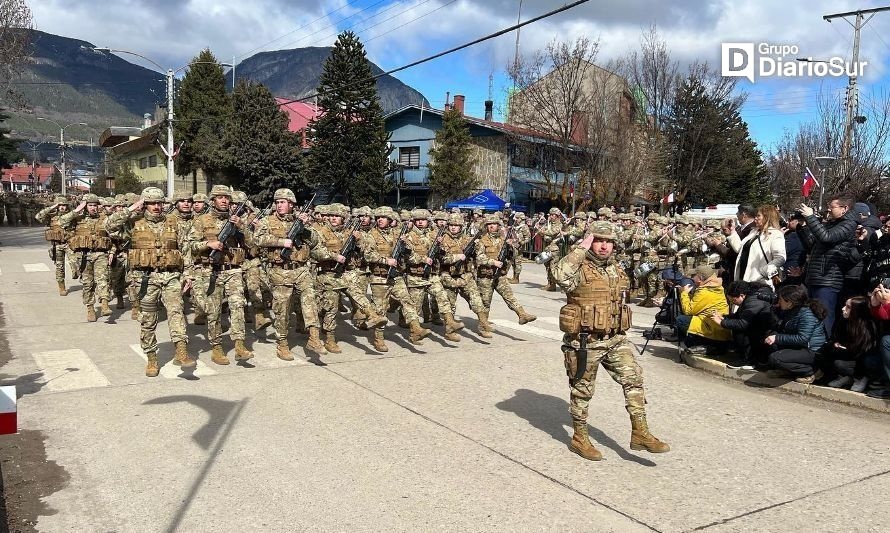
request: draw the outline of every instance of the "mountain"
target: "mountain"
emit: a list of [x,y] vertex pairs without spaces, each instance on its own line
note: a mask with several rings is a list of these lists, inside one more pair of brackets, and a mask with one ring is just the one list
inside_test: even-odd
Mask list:
[[[322,72],[324,62],[331,53],[332,47],[308,47],[293,49],[258,53],[236,65],[235,72],[237,79],[249,79],[266,85],[275,96],[286,98],[301,98],[311,95],[316,91]],[[394,77],[387,75],[377,79],[377,87],[381,105],[385,113],[396,110],[409,104],[429,104],[422,94]],[[384,71],[378,66],[370,62],[372,74],[377,75]],[[226,75],[227,79],[227,86],[231,87],[232,75],[230,70]]]

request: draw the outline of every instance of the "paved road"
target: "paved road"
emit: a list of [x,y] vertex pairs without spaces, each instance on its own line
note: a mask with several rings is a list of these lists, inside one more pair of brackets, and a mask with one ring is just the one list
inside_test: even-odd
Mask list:
[[[539,321],[520,327],[500,300],[491,314],[499,330],[489,343],[468,332],[457,346],[435,337],[418,348],[397,339],[388,355],[373,353],[365,334],[343,325],[344,354],[324,356],[327,366],[277,360],[271,338],[248,335],[256,353],[254,368],[210,366],[202,327],[189,326],[203,360],[194,379],[185,379],[167,365],[159,378],[144,378],[142,357],[137,353],[138,326],[125,314],[86,324],[79,291],[59,298],[38,230],[0,229],[0,298],[11,359],[0,371],[3,382],[18,382],[20,427],[38,432],[45,440],[47,458],[66,471],[68,479],[48,495],[36,528],[41,531],[229,531],[366,530],[779,531],[884,531],[890,520],[890,424],[885,416],[720,380],[675,362],[673,350],[662,343],[639,359],[644,370],[652,431],[674,447],[670,454],[652,455],[628,450],[630,429],[619,387],[601,372],[590,421],[592,437],[606,457],[601,463],[586,462],[566,449],[571,430],[556,316],[562,302],[558,294],[539,291],[543,270],[528,264],[516,292]],[[638,310],[634,338],[651,320],[651,310]],[[162,360],[171,358],[169,338],[161,331]]]

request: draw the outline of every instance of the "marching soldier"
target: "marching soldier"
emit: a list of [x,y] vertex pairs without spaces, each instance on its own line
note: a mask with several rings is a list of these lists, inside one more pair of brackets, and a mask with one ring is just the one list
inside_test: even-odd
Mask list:
[[558,208],[553,207],[549,210],[546,223],[538,227],[543,237],[544,250],[550,254],[551,258],[545,264],[545,269],[547,276],[548,283],[544,290],[549,291],[554,291],[558,290],[556,286],[555,278],[553,277],[552,268],[561,257],[565,242],[566,236],[563,232],[563,214]]
[[649,431],[646,418],[642,371],[634,359],[633,350],[626,338],[626,332],[632,325],[631,309],[625,304],[625,293],[629,286],[628,279],[613,258],[614,243],[617,236],[610,223],[593,223],[588,236],[553,268],[557,281],[567,294],[567,305],[560,310],[560,329],[564,332],[563,345],[565,364],[571,389],[571,414],[573,421],[574,432],[569,448],[587,460],[601,460],[603,455],[590,443],[587,426],[589,404],[593,395],[597,370],[601,364],[614,380],[622,386],[632,427],[630,449],[661,453],[669,451],[671,447],[653,436]]
[[[288,341],[291,297],[298,296],[305,326],[309,331],[309,337],[305,349],[319,355],[326,353],[320,338],[320,328],[313,275],[310,264],[310,258],[320,261],[331,260],[331,254],[320,244],[317,232],[310,227],[311,219],[309,213],[300,213],[297,218],[293,213],[296,197],[291,189],[277,189],[273,195],[275,213],[261,219],[258,223],[253,238],[262,251],[269,267],[269,280],[272,291],[272,304],[277,344],[277,356],[284,361],[294,360]],[[303,231],[298,233],[294,239],[288,238],[288,234],[298,221],[303,225]]]
[[83,287],[83,302],[87,309],[87,320],[92,323],[97,319],[94,306],[98,294],[101,316],[110,316],[112,312],[108,305],[109,283],[109,254],[112,244],[104,225],[106,216],[105,211],[101,208],[99,198],[94,194],[86,194],[81,202],[72,212],[61,215],[60,226],[70,234],[68,245],[76,254]]
[[466,300],[472,311],[478,316],[478,334],[484,338],[491,338],[492,327],[488,321],[489,310],[483,303],[482,298],[471,268],[472,264],[471,259],[466,253],[468,244],[472,241],[477,245],[479,240],[463,233],[464,219],[460,214],[452,214],[448,220],[447,231],[443,236],[441,246],[443,251],[441,279],[442,284],[446,291],[452,308],[456,310],[457,298],[458,294]]
[[[399,257],[395,257],[400,235],[396,221],[396,214],[388,207],[377,207],[373,213],[376,218],[375,227],[368,232],[364,255],[370,269],[370,279],[371,299],[379,315],[384,316],[392,299],[400,304],[403,317],[409,328],[409,341],[414,344],[421,344],[423,339],[431,332],[420,325],[420,318],[416,310],[416,305],[408,291]],[[376,327],[374,331],[373,347],[382,353],[388,351],[385,341],[383,327]]]
[[66,296],[68,292],[65,285],[65,259],[67,248],[67,236],[60,224],[61,216],[69,212],[69,205],[67,199],[63,196],[56,196],[54,204],[39,211],[35,216],[36,220],[48,227],[45,232],[45,238],[50,244],[50,256],[55,265],[55,274],[60,296]]
[[7,221],[10,226],[19,226],[21,222],[22,212],[21,203],[21,199],[18,194],[14,192],[10,192],[7,198],[6,203]]
[[645,240],[644,248],[648,247],[648,254],[644,255],[645,260],[653,267],[643,280],[644,299],[639,305],[643,307],[655,307],[656,305],[653,299],[658,293],[661,283],[660,276],[661,270],[667,267],[669,258],[676,250],[671,247],[676,245],[671,237],[672,228],[669,224],[669,219],[652,212],[647,218],[649,230]]
[[155,187],[149,187],[143,190],[140,200],[108,217],[105,226],[111,236],[130,241],[127,262],[130,269],[131,285],[138,287],[137,300],[141,302],[140,325],[140,345],[147,358],[146,377],[155,377],[159,374],[158,347],[156,335],[160,305],[166,307],[170,336],[175,345],[174,365],[191,368],[196,366],[196,360],[190,357],[187,350],[188,343],[181,291],[181,277],[184,264],[182,250],[187,247],[186,235],[182,233],[176,219],[165,215],[162,208],[164,197],[163,191]]
[[[358,230],[364,234],[357,244],[357,247],[361,253],[358,254],[358,261],[355,268],[348,271],[349,275],[353,278],[351,281],[359,292],[366,295],[370,281],[370,273],[364,251],[366,244],[365,238],[374,226],[373,210],[367,206],[352,209],[352,216],[359,219]],[[365,316],[358,308],[354,300],[352,303],[352,321],[358,328],[364,330],[369,329],[365,323]]]
[[[110,281],[109,286],[110,291],[109,300],[113,297],[117,300],[116,309],[124,309],[123,296],[127,289],[127,253],[129,245],[129,236],[125,233],[118,235],[110,235],[112,241],[111,262],[109,270]],[[112,214],[126,209],[127,207],[125,196],[123,194],[114,196],[112,204]]]
[[245,193],[241,191],[233,191],[230,211],[235,212],[240,205],[246,205],[244,217],[245,223],[242,229],[245,254],[245,258],[242,264],[242,269],[247,296],[252,309],[252,315],[246,312],[245,321],[254,324],[254,331],[260,331],[273,323],[266,315],[266,307],[263,296],[263,290],[268,284],[264,278],[265,274],[261,264],[261,253],[253,238],[254,228],[254,222],[259,214],[254,210]]
[[517,212],[513,215],[514,219],[514,233],[516,241],[516,245],[510,261],[513,273],[513,277],[508,281],[512,284],[518,284],[520,275],[522,270],[522,263],[523,253],[531,239],[531,233],[526,220],[525,214],[521,212]]
[[188,239],[188,250],[194,262],[192,291],[206,315],[208,337],[212,350],[211,360],[218,365],[229,365],[230,361],[222,347],[222,334],[221,317],[223,298],[228,301],[230,320],[230,338],[234,340],[236,361],[245,361],[253,358],[253,353],[244,345],[245,335],[244,309],[246,305],[244,294],[243,274],[241,266],[245,258],[243,241],[234,234],[226,236],[225,242],[218,240],[222,229],[230,222],[237,228],[243,227],[244,219],[230,213],[231,190],[223,185],[214,185],[211,191],[211,204],[208,212],[195,218]]
[[208,208],[207,202],[208,200],[207,195],[202,193],[196,193],[192,195],[192,209],[194,216],[198,216],[207,212]]
[[368,328],[372,329],[386,324],[387,319],[378,314],[364,293],[359,291],[354,274],[345,275],[348,270],[358,268],[360,261],[356,253],[350,253],[348,257],[343,255],[344,248],[352,233],[356,232],[355,239],[361,239],[364,234],[343,223],[349,212],[347,207],[340,204],[332,204],[327,206],[320,206],[316,209],[327,215],[327,219],[316,226],[324,252],[327,258],[318,262],[318,272],[316,280],[318,289],[322,316],[322,328],[325,334],[324,348],[331,353],[341,353],[342,350],[337,343],[335,334],[341,295],[347,295],[367,318],[365,322]]
[[513,243],[501,233],[501,223],[499,218],[490,214],[486,219],[485,232],[479,240],[477,248],[477,283],[479,287],[484,308],[490,310],[494,291],[496,291],[503,298],[509,309],[516,313],[520,325],[536,320],[537,317],[526,312],[521,304],[516,300],[509,283],[505,277],[507,268],[506,263],[499,260],[499,256],[503,247],[512,247]]

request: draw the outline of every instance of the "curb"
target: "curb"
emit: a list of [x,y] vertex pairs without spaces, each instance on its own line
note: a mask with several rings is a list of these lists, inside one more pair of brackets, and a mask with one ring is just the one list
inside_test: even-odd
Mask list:
[[683,353],[680,358],[689,366],[725,378],[749,384],[781,390],[788,393],[815,397],[824,400],[885,413],[890,413],[890,401],[874,398],[847,390],[813,385],[807,385],[780,378],[772,378],[761,372],[727,368],[726,363],[691,354]]

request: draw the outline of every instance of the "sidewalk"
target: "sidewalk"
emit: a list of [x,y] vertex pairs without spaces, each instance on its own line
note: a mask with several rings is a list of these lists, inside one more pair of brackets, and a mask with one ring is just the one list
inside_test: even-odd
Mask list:
[[[750,386],[778,389],[786,393],[811,396],[825,400],[890,414],[890,400],[872,398],[862,393],[858,393],[848,390],[816,385],[805,385],[786,378],[771,378],[762,372],[728,368],[726,364],[720,361],[697,355],[683,353],[680,357],[675,350],[673,354],[689,366],[724,378],[742,382]],[[645,340],[641,335],[642,331],[648,331],[654,321],[656,309],[634,307],[635,318],[639,318],[636,326],[639,330],[641,322],[643,329],[633,332],[631,336],[640,348]],[[653,340],[648,345],[676,350],[676,344]]]

